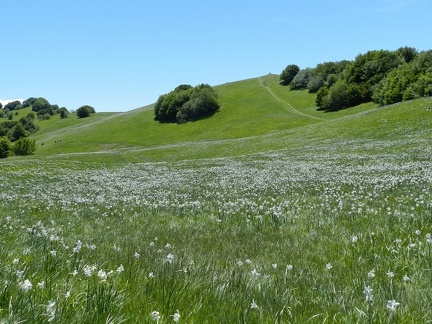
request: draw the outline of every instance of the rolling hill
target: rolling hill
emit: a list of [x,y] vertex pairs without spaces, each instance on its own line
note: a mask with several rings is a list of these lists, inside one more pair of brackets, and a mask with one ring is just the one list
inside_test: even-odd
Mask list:
[[314,145],[324,141],[354,140],[358,141],[371,139],[394,140],[401,136],[413,138],[420,138],[430,135],[432,113],[425,108],[431,103],[429,99],[421,99],[381,108],[371,103],[332,113],[319,111],[315,105],[315,96],[305,91],[291,91],[279,85],[277,75],[266,75],[261,77],[220,85],[216,87],[221,105],[220,111],[210,118],[186,124],[161,124],[154,121],[152,105],[122,113],[99,113],[84,119],[78,119],[71,115],[68,119],[40,121],[41,130],[32,136],[38,143],[37,155],[69,159],[73,156],[78,159],[91,160],[103,156],[103,160],[110,156],[116,160],[135,161],[143,161],[204,158],[247,154]]

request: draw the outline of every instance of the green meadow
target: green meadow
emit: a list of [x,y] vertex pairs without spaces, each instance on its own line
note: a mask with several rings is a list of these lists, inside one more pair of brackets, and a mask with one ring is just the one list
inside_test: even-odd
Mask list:
[[383,107],[371,103],[335,112],[319,111],[315,105],[315,96],[305,91],[291,91],[279,85],[277,74],[216,86],[221,108],[213,117],[186,124],[162,124],[153,120],[153,105],[122,113],[98,113],[79,120],[72,113],[65,119],[54,118],[38,122],[40,130],[31,136],[37,143],[36,155],[0,160],[0,239],[0,323],[389,323],[432,323],[432,121],[432,98],[423,98]]

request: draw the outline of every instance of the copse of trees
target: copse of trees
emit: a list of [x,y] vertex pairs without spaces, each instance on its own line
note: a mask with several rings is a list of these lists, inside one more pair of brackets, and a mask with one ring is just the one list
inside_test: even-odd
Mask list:
[[216,93],[212,87],[206,84],[202,84],[195,87],[188,85],[180,85],[168,94],[161,95],[156,102],[154,111],[155,115],[154,119],[162,123],[185,123],[189,121],[195,121],[213,115],[220,107]]
[[32,111],[25,116],[26,117],[21,117],[18,121],[14,120],[8,120],[0,123],[0,137],[6,137],[12,142],[16,141],[20,139],[36,132],[40,127],[34,123],[34,119],[35,115]]
[[[306,89],[317,94],[316,101],[317,106],[324,110],[333,111],[350,107],[373,100],[381,105],[385,105],[414,98],[432,95],[432,51],[418,52],[415,48],[407,47],[401,47],[395,51],[381,50],[369,51],[364,54],[360,54],[352,61],[328,62],[319,64],[314,68],[308,68],[299,70],[289,83],[289,89],[294,90]],[[285,80],[288,67],[282,73],[280,78]],[[286,81],[280,83],[286,86]]]
[[4,107],[5,111],[7,109],[9,111],[18,110],[22,108],[21,103],[20,101],[16,100],[11,102],[10,102],[5,105]]

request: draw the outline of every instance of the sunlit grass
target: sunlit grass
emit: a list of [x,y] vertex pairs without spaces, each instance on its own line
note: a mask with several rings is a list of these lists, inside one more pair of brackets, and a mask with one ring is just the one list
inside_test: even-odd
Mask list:
[[[3,287],[0,296],[1,319],[11,322],[30,319],[34,322],[45,322],[52,317],[52,322],[153,322],[151,312],[159,312],[159,323],[172,322],[177,310],[182,323],[265,322],[387,322],[391,317],[403,321],[426,322],[431,319],[431,265],[431,192],[430,153],[425,152],[412,161],[399,152],[376,154],[381,144],[377,139],[370,153],[358,157],[351,143],[349,148],[326,146],[233,158],[164,163],[111,164],[59,162],[42,159],[12,160],[2,162],[2,225],[0,233],[4,243],[1,249]],[[388,301],[401,304],[393,310],[387,308]],[[372,290],[366,299],[365,287]]]
[[[272,75],[242,82],[241,86],[221,86],[221,97],[227,104],[211,119],[185,125],[162,125],[151,121],[151,107],[123,114],[95,115],[88,119],[59,121],[70,125],[57,128],[57,122],[49,121],[35,139],[46,141],[35,156],[9,158],[0,161],[0,322],[63,323],[248,323],[426,323],[432,321],[432,254],[432,214],[431,113],[426,109],[431,99],[422,99],[383,108],[359,107],[353,115],[347,110],[338,117],[320,120],[320,113],[312,110],[310,94],[300,92],[290,99],[291,112],[283,105],[288,97],[274,97],[266,87],[276,92],[277,81]],[[248,109],[249,116],[240,128],[241,112]],[[229,109],[234,113],[224,116],[223,109]],[[240,88],[246,97],[238,98]]]

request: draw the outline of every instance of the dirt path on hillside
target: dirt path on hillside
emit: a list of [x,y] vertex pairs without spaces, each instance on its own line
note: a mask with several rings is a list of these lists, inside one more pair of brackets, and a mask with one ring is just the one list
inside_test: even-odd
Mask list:
[[286,111],[297,114],[298,115],[323,121],[326,121],[326,119],[321,118],[303,113],[294,108],[290,103],[284,100],[279,97],[271,90],[269,86],[265,85],[264,82],[261,77],[257,78],[261,86],[262,87],[266,89],[276,100],[282,103],[283,103],[283,107]]

